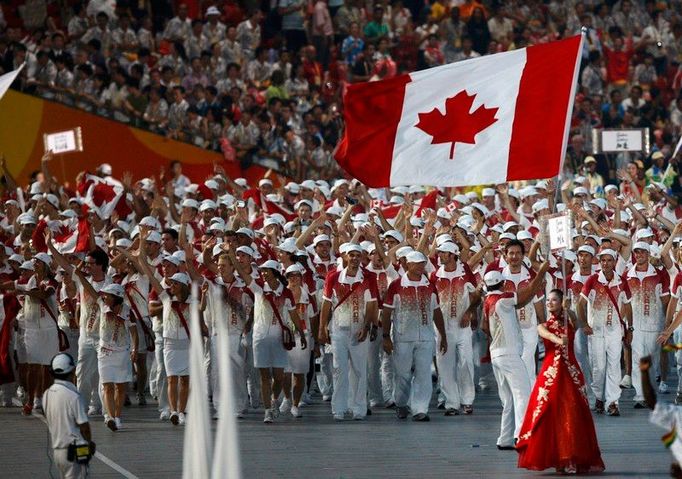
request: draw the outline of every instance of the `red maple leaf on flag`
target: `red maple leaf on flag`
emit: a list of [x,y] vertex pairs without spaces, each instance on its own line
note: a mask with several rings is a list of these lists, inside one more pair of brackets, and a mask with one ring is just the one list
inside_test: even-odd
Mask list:
[[483,105],[479,106],[474,112],[470,112],[476,95],[470,95],[464,90],[445,100],[445,115],[436,108],[427,113],[419,113],[419,121],[415,126],[433,137],[430,144],[451,143],[449,159],[453,159],[456,142],[474,144],[477,134],[497,121],[495,116],[499,108],[487,108]]

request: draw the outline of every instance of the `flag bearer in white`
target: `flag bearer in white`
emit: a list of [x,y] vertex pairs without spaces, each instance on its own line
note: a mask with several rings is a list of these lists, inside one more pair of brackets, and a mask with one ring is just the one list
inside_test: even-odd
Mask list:
[[247,409],[248,401],[248,395],[246,387],[246,355],[244,338],[248,335],[253,325],[253,298],[243,281],[238,278],[226,252],[219,254],[216,268],[212,262],[204,262],[209,269],[218,273],[218,277],[213,281],[207,280],[202,289],[203,294],[201,305],[202,311],[208,309],[210,315],[205,314],[204,318],[209,317],[212,323],[209,328],[211,336],[211,355],[212,363],[211,372],[212,394],[213,406],[216,412],[213,418],[217,418],[221,399],[218,381],[219,377],[217,364],[218,348],[222,342],[218,339],[219,329],[216,321],[223,321],[226,326],[225,330],[228,334],[230,363],[232,383],[234,413],[237,418],[242,418]]
[[407,255],[406,273],[391,283],[384,299],[382,318],[384,351],[394,356],[395,378],[395,400],[398,418],[405,419],[408,413],[408,403],[415,421],[429,421],[428,408],[432,392],[431,365],[434,353],[435,338],[434,325],[438,332],[440,339],[439,353],[444,355],[448,349],[448,342],[435,288],[424,274],[427,258],[421,252],[413,251]]
[[627,271],[625,279],[632,294],[631,303],[633,324],[634,330],[632,336],[632,380],[635,390],[634,407],[640,409],[646,408],[642,391],[642,383],[640,377],[639,363],[641,358],[650,355],[653,359],[653,369],[655,373],[659,371],[660,348],[656,341],[663,328],[667,306],[670,299],[669,284],[669,273],[665,271],[658,271],[649,262],[649,244],[641,241],[634,244],[633,249],[635,260],[635,264]]
[[449,347],[447,353],[436,356],[441,388],[445,401],[446,417],[458,414],[461,405],[465,414],[470,414],[474,411],[472,406],[475,395],[473,349],[471,322],[481,298],[476,291],[476,280],[468,267],[458,259],[459,249],[456,244],[448,241],[438,246],[437,250],[441,265],[439,269],[431,275],[431,281],[436,287],[440,306],[443,316],[444,326]]
[[377,305],[376,282],[360,268],[362,249],[358,244],[350,243],[344,246],[347,266],[341,270],[329,274],[325,282],[320,318],[320,343],[327,344],[331,339],[334,371],[333,379],[332,412],[335,420],[343,421],[348,410],[352,411],[353,419],[360,420],[365,418],[367,411],[367,366],[369,347],[368,332],[377,315]]
[[[60,267],[64,268],[65,274],[72,277],[75,288],[67,288],[67,294],[71,297],[75,297],[77,287],[80,303],[80,316],[79,320],[80,328],[79,348],[76,371],[78,389],[85,403],[89,404],[88,415],[98,415],[101,410],[101,398],[99,392],[99,379],[97,353],[99,341],[99,329],[100,309],[96,299],[86,293],[83,285],[75,272],[75,268],[57,251],[52,242],[49,232],[46,236],[46,243],[52,256]],[[81,272],[88,277],[90,285],[97,291],[112,282],[111,278],[106,275],[109,261],[107,254],[100,250],[94,250],[86,256]]]
[[499,271],[493,270],[485,273],[484,282],[488,293],[483,306],[483,328],[488,330],[490,337],[490,355],[494,373],[498,386],[498,393],[503,406],[500,435],[497,440],[497,448],[503,450],[513,450],[520,431],[531,390],[531,385],[524,362],[521,358],[523,343],[520,321],[517,317],[515,310],[529,303],[542,287],[544,275],[549,267],[546,261],[529,284],[515,292],[504,292],[505,277]]
[[591,276],[583,287],[578,305],[578,318],[582,324],[589,324],[583,329],[588,337],[588,348],[592,377],[592,390],[596,398],[594,411],[603,414],[608,403],[608,415],[619,416],[618,400],[621,394],[620,384],[621,376],[620,362],[624,332],[622,328],[626,327],[625,340],[630,345],[632,337],[632,311],[630,303],[631,294],[628,286],[615,272],[617,253],[609,248],[598,253],[602,271]]
[[[523,349],[522,358],[527,370],[531,386],[535,382],[536,368],[536,362],[535,355],[538,343],[537,324],[545,322],[544,296],[540,291],[531,302],[516,311],[523,338]],[[506,281],[504,289],[507,292],[516,292],[521,288],[531,282],[535,275],[534,271],[526,266],[524,262],[525,247],[520,240],[510,240],[505,247],[505,257],[507,264],[501,271]]]

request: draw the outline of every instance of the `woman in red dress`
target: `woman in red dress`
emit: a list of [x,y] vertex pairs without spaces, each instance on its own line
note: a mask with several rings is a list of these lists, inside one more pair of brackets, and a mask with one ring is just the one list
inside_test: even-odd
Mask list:
[[560,473],[602,472],[605,468],[601,456],[586,392],[584,379],[575,357],[573,343],[575,329],[571,319],[565,327],[563,316],[563,292],[555,288],[548,296],[547,305],[550,316],[546,323],[538,325],[538,333],[543,338],[546,353],[542,368],[535,381],[516,448],[519,454],[518,467],[534,470],[543,470],[554,467]]

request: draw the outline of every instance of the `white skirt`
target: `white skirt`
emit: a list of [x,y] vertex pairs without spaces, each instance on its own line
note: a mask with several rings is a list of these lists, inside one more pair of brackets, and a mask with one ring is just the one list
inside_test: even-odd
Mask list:
[[164,349],[163,349],[165,368],[167,376],[189,376],[189,355],[190,339],[180,339],[164,338]]
[[312,335],[306,331],[306,337],[307,345],[306,349],[302,349],[301,344],[300,336],[296,333],[296,345],[292,350],[287,351],[288,361],[287,367],[286,367],[284,372],[296,374],[306,374],[309,372],[310,364],[310,358],[312,343]]
[[58,333],[56,328],[50,329],[26,329],[24,335],[24,340],[26,352],[26,363],[31,364],[50,365],[52,359],[59,351],[59,342]]
[[282,341],[282,335],[280,327],[270,327],[267,335],[253,338],[254,368],[286,368],[288,364],[288,353],[284,348]]
[[98,370],[101,384],[110,383],[118,384],[132,382],[132,364],[129,350],[119,351],[113,351],[103,348],[99,348],[98,355]]

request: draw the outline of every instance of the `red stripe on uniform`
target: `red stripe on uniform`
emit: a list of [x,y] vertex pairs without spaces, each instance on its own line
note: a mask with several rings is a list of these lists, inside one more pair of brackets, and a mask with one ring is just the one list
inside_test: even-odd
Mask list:
[[387,80],[350,85],[344,99],[344,117],[346,127],[343,138],[337,148],[335,159],[349,174],[371,187],[383,187],[389,185],[393,150],[398,125],[401,118],[406,85],[411,81],[410,75],[401,75]]
[[564,147],[563,143],[566,124],[566,116],[571,114],[568,108],[570,104],[577,56],[581,54],[579,50],[581,37],[577,36],[549,44],[528,47],[526,63],[522,75],[516,104],[507,170],[507,181],[526,179],[547,178],[555,176],[559,173]]

